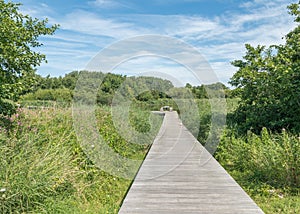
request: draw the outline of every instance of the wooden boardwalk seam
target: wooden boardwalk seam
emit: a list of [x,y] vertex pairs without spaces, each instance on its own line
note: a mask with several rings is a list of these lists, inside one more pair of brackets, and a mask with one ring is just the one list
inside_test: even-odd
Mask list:
[[166,112],[162,126],[155,140],[134,181],[124,200],[119,212],[121,214],[133,214],[137,213],[144,214],[188,213],[235,213],[239,214],[244,213],[264,213],[234,180],[223,168],[206,150],[182,124],[176,112]]

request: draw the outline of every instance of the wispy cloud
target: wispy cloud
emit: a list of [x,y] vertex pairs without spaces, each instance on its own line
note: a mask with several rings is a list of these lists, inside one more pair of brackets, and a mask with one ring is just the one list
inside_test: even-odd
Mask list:
[[89,12],[81,10],[78,10],[66,15],[61,21],[60,19],[61,28],[65,30],[69,30],[90,35],[99,36],[105,36],[117,39],[119,39],[139,34],[139,33],[144,31],[142,27],[136,26],[132,23],[119,21],[115,19],[111,18],[104,18],[94,13]]
[[242,8],[250,9],[261,8],[262,6],[265,7],[269,8],[275,6],[287,4],[292,3],[286,0],[275,0],[271,1],[267,0],[247,0],[249,1],[242,2],[238,5]]
[[44,19],[49,17],[50,16],[54,15],[54,10],[48,5],[44,3],[38,3],[29,7],[27,6],[29,5],[21,5],[20,9],[21,13],[32,16],[33,17],[42,18]]
[[88,4],[92,6],[95,6],[101,8],[109,9],[113,8],[122,7],[122,4],[119,2],[115,0],[95,0],[93,1],[89,1]]
[[[254,45],[262,44],[263,45],[278,44],[283,42],[282,37],[294,27],[293,18],[287,15],[286,6],[290,3],[286,0],[276,0],[272,1],[264,0],[255,0],[238,4],[243,9],[243,13],[235,11],[230,11],[210,18],[199,15],[167,15],[145,14],[124,14],[121,16],[106,16],[90,11],[82,9],[72,11],[60,17],[50,17],[53,23],[59,23],[62,27],[53,38],[57,41],[51,41],[46,38],[51,49],[44,49],[49,59],[50,65],[55,62],[60,65],[70,63],[67,68],[76,67],[77,63],[81,65],[88,62],[87,58],[91,56],[101,49],[113,42],[134,36],[146,34],[155,34],[166,35],[180,39],[197,48],[210,63],[221,80],[225,83],[233,73],[235,69],[230,65],[230,61],[240,58],[244,52],[244,44],[247,43]],[[101,8],[120,7],[122,3],[112,0],[98,0],[89,2],[89,4]],[[170,70],[165,63],[164,66],[154,68],[154,70]],[[38,14],[38,9],[32,6],[31,14]],[[70,59],[65,63],[61,63],[68,54],[71,54]],[[47,10],[51,9],[44,5],[42,10]],[[148,67],[152,65],[141,60],[140,63],[145,62]],[[184,70],[178,69],[178,74]],[[72,57],[77,60],[72,61]],[[130,70],[127,65],[126,70]],[[75,55],[80,56],[76,58]]]

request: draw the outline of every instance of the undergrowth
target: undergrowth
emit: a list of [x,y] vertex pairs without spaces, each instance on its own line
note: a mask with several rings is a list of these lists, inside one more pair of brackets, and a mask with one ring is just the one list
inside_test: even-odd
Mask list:
[[[83,151],[73,128],[72,113],[71,109],[48,109],[19,110],[11,116],[0,116],[0,213],[6,214],[11,213],[117,213],[124,197],[132,181],[111,175],[97,168]],[[250,132],[245,136],[236,135],[233,130],[227,129],[221,139],[217,152],[215,156],[222,165],[266,213],[300,213],[300,192],[299,187],[300,171],[300,140],[299,136],[293,135],[284,130],[280,133],[270,133],[265,128],[259,136]],[[129,142],[115,126],[110,108],[104,106],[96,109],[96,115],[99,132],[104,139],[115,152],[126,158],[143,160],[158,130],[162,120],[158,115],[155,119],[149,112],[138,109],[131,109],[129,113],[129,121],[121,121],[119,126],[127,130],[128,125],[136,132],[143,134],[144,138],[136,138],[129,132],[126,136],[135,142]],[[189,126],[202,128],[198,139],[204,142],[208,135],[210,128],[211,115],[207,101],[198,100],[200,124],[191,119]],[[229,102],[229,111],[234,108],[235,100]],[[183,120],[188,121],[194,115],[190,114]]]
[[300,141],[300,137],[289,133],[284,130],[280,133],[270,133],[264,128],[259,136],[248,131],[247,136],[238,136],[231,130],[227,130],[221,139],[216,156],[217,159],[234,178],[266,213],[300,213]]
[[[72,114],[71,109],[39,109],[35,110],[18,110],[18,113],[10,117],[1,116],[0,131],[0,213],[6,214],[9,213],[117,213],[124,196],[131,183],[131,180],[115,177],[97,168],[94,164],[85,154],[82,150],[78,141],[73,127]],[[128,144],[118,133],[113,127],[112,117],[109,108],[97,108],[96,113],[100,132],[107,142],[111,142],[110,146],[117,151],[122,151],[121,154],[131,158],[143,159],[149,147],[142,145]]]

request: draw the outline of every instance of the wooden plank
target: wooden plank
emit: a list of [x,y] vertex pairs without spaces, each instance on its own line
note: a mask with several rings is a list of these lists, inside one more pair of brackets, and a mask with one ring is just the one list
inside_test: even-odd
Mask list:
[[166,112],[164,120],[161,128],[129,191],[124,200],[119,212],[120,214],[149,213],[233,213],[264,213],[234,180],[223,168],[206,150],[182,124],[176,112]]

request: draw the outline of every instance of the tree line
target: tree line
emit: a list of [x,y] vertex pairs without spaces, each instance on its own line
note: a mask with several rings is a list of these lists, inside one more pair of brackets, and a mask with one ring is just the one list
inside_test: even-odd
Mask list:
[[[142,102],[148,102],[159,99],[188,98],[187,94],[190,93],[194,99],[206,99],[210,98],[207,92],[207,89],[216,93],[209,93],[214,97],[219,96],[219,92],[224,90],[227,92],[231,91],[222,83],[217,83],[209,85],[193,86],[187,83],[185,87],[174,87],[171,81],[159,78],[142,76],[138,77],[133,76],[129,77],[125,75],[108,73],[83,71],[73,71],[62,77],[50,77],[50,75],[45,77],[35,74],[33,79],[35,80],[30,89],[23,92],[20,97],[21,100],[26,100],[30,101],[35,100],[48,100],[55,101],[72,102],[75,89],[76,92],[76,84],[79,92],[75,95],[84,101],[91,100],[95,95],[95,91],[96,89],[96,103],[103,105],[111,105],[114,97],[117,92],[123,94],[124,98]],[[94,82],[99,83],[99,85],[95,85]],[[80,81],[77,80],[81,77]]]

